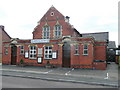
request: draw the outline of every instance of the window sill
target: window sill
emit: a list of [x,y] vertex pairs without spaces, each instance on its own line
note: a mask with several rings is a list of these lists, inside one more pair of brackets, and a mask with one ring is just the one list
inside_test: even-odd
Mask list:
[[25,54],[21,54],[19,55],[23,55]]
[[75,56],[79,56],[79,54],[74,54]]
[[31,59],[38,59],[36,58],[28,58]]
[[52,58],[44,58],[44,60],[52,60]]
[[83,54],[83,56],[88,56],[88,54]]

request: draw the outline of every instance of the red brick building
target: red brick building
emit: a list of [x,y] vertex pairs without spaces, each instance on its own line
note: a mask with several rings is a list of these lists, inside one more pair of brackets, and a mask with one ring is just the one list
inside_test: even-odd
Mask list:
[[2,61],[2,45],[3,41],[10,41],[11,38],[4,29],[4,26],[0,25],[0,64]]
[[102,70],[106,69],[106,41],[99,41],[95,40],[95,38],[91,36],[86,37],[82,37],[82,33],[81,35],[69,22],[69,18],[67,15],[66,17],[61,14],[56,8],[52,6],[47,12],[41,19],[38,23],[38,25],[34,28],[33,35],[33,39],[31,40],[26,40],[14,39],[8,42],[4,42],[3,49],[3,64],[10,64],[14,65],[15,64],[19,64],[21,59],[25,61],[23,62],[28,65],[43,66],[45,66],[48,61],[50,62],[50,66],[51,65],[54,67],[60,67],[77,68],[81,68],[98,69],[102,69]]

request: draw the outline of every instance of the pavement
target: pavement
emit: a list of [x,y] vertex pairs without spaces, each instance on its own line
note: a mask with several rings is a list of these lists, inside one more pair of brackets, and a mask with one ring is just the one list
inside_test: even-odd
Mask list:
[[33,66],[27,66],[23,67],[14,65],[2,65],[2,68],[0,69],[2,72],[2,76],[11,76],[16,77],[29,78],[36,79],[47,80],[54,81],[65,82],[80,83],[89,84],[100,85],[114,87],[118,87],[118,66],[113,62],[110,64],[108,64],[107,69],[108,70],[99,70],[83,69],[66,68],[49,68],[48,70],[48,68]]

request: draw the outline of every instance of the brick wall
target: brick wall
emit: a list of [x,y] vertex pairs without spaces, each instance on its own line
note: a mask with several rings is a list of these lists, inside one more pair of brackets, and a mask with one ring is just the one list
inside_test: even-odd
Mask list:
[[[11,64],[11,49],[10,45],[6,46],[8,45],[3,45],[4,48],[2,50],[3,54],[2,55],[2,64]],[[7,55],[4,53],[5,51],[4,47],[5,49],[7,46],[8,50],[8,54]]]
[[6,40],[10,40],[11,38],[6,32],[4,29],[4,26],[0,25],[0,64],[2,61],[2,41]]
[[[94,46],[94,51],[95,55],[94,55],[96,60],[104,60],[105,62],[106,58],[106,45],[98,45]],[[103,44],[104,44],[104,43],[103,42]]]
[[[47,12],[41,19],[39,22],[39,23],[35,28],[33,32],[33,39],[42,39],[42,34],[43,26],[47,24],[48,25],[50,26],[50,38],[55,38],[54,35],[54,27],[57,23],[61,25],[62,27],[62,31],[61,29],[62,33],[62,36],[70,35],[71,36],[80,36],[79,32],[78,34],[76,30],[73,29],[75,28],[71,27],[73,26],[68,23],[70,22],[65,22],[65,17],[57,10],[53,7],[51,7]],[[54,12],[54,16],[51,16],[51,12]]]
[[27,58],[26,59],[24,55],[20,55],[20,45],[17,46],[17,64],[19,64],[21,59],[23,59],[25,63],[29,64],[30,65],[43,66],[47,63],[48,60],[46,59],[44,59],[44,46],[47,45],[52,45],[53,46],[52,49],[53,51],[57,51],[57,55],[58,53],[57,58],[58,59],[53,59],[49,60],[51,65],[52,64],[55,66],[60,66],[62,63],[62,55],[61,57],[62,53],[62,46],[57,44],[33,44],[25,45],[21,44],[23,45],[25,49],[23,50],[28,51],[29,51],[29,47],[30,45],[34,45],[37,46],[37,50],[36,48],[37,52],[37,57],[38,55],[38,48],[42,48],[43,52],[42,50],[42,63],[40,64],[38,64],[38,57],[35,58],[37,59],[31,59]]
[[[62,67],[62,49],[63,43],[59,44],[60,43],[56,44],[51,44],[54,42],[58,42],[56,41],[58,40],[51,40],[50,43],[46,44],[33,44],[28,41],[24,42],[22,41],[18,41],[22,43],[20,44],[18,44],[17,47],[17,64],[19,64],[21,59],[23,59],[25,63],[27,63],[29,65],[41,66],[45,66],[45,64],[46,64],[48,60],[44,59],[44,46],[47,45],[52,45],[53,47],[52,46],[52,51],[57,51],[57,59],[53,59],[49,60],[51,65],[52,64],[55,67]],[[80,42],[82,43],[77,43],[78,45],[79,45],[79,55],[75,55],[74,52],[75,54],[75,49],[74,45],[77,44],[75,43],[70,43],[71,49],[70,56],[71,68],[92,68],[105,70],[106,66],[106,63],[103,62],[99,63],[95,63],[92,61],[97,60],[104,60],[105,62],[106,58],[106,46],[104,45],[95,45],[95,47],[93,43],[84,43]],[[29,51],[29,47],[30,45],[34,45],[37,46],[37,55],[38,53],[38,48],[42,48],[43,52],[42,50],[42,60],[43,60],[41,64],[38,64],[38,60],[37,62],[38,57],[35,58],[37,59],[31,59],[27,58],[26,59],[24,55],[20,55],[20,46],[22,45],[26,48],[23,50],[27,51],[25,50]],[[3,64],[11,64],[11,49],[10,45],[6,46],[6,45],[3,47],[8,47],[9,53],[8,51],[8,55],[3,54]],[[83,55],[83,45],[86,44],[88,45],[88,55]],[[93,41],[90,39],[86,39],[86,41],[91,41],[89,40]],[[84,41],[84,39],[80,39],[80,41]],[[24,43],[29,42],[29,44],[26,44]],[[63,39],[59,40],[58,41],[62,41],[62,40]],[[4,48],[3,51],[4,53]]]

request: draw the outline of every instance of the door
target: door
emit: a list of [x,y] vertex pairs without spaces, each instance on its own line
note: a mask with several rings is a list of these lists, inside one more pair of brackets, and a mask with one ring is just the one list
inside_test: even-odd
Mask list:
[[12,45],[11,48],[11,65],[16,65],[17,53],[17,47],[14,45]]
[[62,50],[63,48],[63,53],[62,57],[63,55],[62,62],[62,67],[64,67],[69,68],[70,66],[70,51],[71,47],[70,49],[70,44],[66,43],[64,44]]

